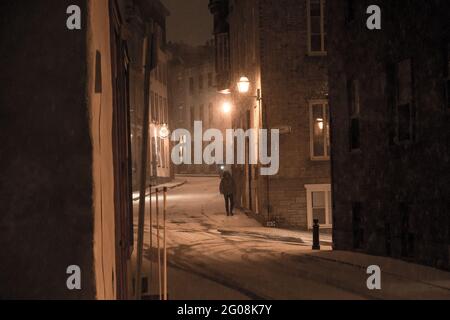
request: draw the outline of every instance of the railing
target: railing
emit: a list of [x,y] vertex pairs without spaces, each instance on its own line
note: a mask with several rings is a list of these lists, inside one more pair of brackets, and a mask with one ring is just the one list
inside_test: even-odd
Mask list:
[[[154,276],[153,267],[154,255],[153,248],[156,241],[157,280],[158,286],[158,295],[154,298],[161,300],[168,300],[168,277],[167,268],[168,264],[167,253],[167,238],[166,234],[167,208],[167,195],[168,189],[167,187],[154,189],[150,185],[150,192],[145,196],[150,198],[149,200],[150,206],[149,210],[150,214],[149,221],[149,241],[150,265],[149,290],[154,283],[153,274]],[[142,281],[142,258],[138,259],[137,263],[136,284],[136,299],[141,301],[142,297],[141,283]],[[138,250],[143,250],[144,234],[139,237],[141,243],[138,243]],[[144,228],[143,226],[145,219],[140,219],[138,229],[143,233]],[[153,213],[153,197],[155,197],[155,216]],[[138,256],[142,257],[144,254],[138,252]],[[156,229],[156,236],[154,233],[154,229]],[[162,202],[162,209],[161,206],[161,200]]]

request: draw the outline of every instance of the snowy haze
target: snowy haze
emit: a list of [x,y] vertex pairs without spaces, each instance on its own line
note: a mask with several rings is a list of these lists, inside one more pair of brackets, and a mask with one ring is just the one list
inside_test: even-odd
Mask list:
[[170,13],[167,22],[167,30],[168,40],[174,42],[184,42],[193,45],[202,45],[212,38],[213,24],[213,18],[208,9],[209,0],[160,0],[169,9]]

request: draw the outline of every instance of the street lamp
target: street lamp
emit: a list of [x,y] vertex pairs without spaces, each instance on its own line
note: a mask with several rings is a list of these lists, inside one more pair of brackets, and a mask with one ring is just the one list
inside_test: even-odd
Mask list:
[[243,94],[244,93],[248,93],[250,88],[250,82],[248,78],[244,76],[243,77],[242,76],[237,84],[238,90],[238,91]]
[[161,126],[159,130],[159,134],[160,138],[164,139],[164,140],[168,138],[170,134],[170,132],[168,126],[165,124],[161,125]]
[[[240,94],[247,94],[250,90],[250,82],[247,76],[242,76],[238,82],[237,85],[238,90]],[[261,91],[259,88],[257,91],[257,95],[251,97],[256,98],[257,101],[260,102],[262,101]]]
[[223,112],[227,114],[231,112],[232,108],[231,103],[229,102],[224,102],[222,108]]

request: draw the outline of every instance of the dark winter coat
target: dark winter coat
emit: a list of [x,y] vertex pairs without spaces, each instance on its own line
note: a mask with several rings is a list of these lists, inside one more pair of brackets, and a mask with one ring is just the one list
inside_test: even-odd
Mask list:
[[227,172],[226,172],[223,177],[220,184],[220,193],[227,196],[236,194],[235,193],[235,183],[231,175]]

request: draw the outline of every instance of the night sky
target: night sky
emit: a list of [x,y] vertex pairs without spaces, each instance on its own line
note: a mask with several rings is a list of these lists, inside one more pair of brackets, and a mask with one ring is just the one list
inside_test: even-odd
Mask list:
[[168,8],[171,13],[167,23],[169,41],[182,41],[188,44],[195,45],[202,45],[208,40],[212,38],[213,18],[208,9],[208,0],[161,0],[162,3]]

